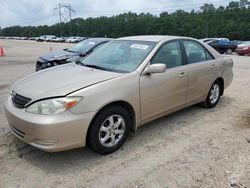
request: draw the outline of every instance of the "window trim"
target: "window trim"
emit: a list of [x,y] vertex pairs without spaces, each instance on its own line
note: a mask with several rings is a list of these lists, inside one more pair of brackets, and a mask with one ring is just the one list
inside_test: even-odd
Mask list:
[[[184,57],[185,61],[185,64],[188,65],[199,63],[205,62],[207,61],[215,60],[215,58],[207,48],[201,43],[195,40],[191,39],[180,39],[180,42],[183,49],[182,49],[185,59]],[[188,63],[188,59],[186,51],[184,44],[184,41],[190,41],[196,43],[202,47],[204,51],[206,56],[206,60],[204,61],[202,61],[194,63]],[[208,54],[213,58],[209,60],[207,58],[207,56],[206,52],[210,53]]]
[[178,42],[180,46],[181,54],[181,60],[182,62],[180,66],[173,67],[169,68],[167,66],[167,70],[170,69],[177,68],[182,66],[185,65],[185,60],[183,51],[182,46],[180,39],[174,39],[166,41],[162,44],[161,45],[154,54],[149,61],[150,66],[152,61],[158,53],[163,47],[165,45],[169,43],[176,42]]
[[92,52],[101,45],[105,44],[106,43],[110,41],[104,41],[102,42],[101,42],[96,45],[89,50],[90,51]]

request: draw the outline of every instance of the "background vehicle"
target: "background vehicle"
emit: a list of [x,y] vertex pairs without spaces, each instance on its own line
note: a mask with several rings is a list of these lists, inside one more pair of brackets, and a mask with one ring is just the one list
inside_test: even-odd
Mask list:
[[47,41],[47,42],[52,39],[57,37],[54,35],[43,35],[39,37],[38,37],[36,41],[39,42],[43,41]]
[[46,42],[54,42],[55,41],[57,37],[55,36],[48,36],[43,40]]
[[88,37],[78,37],[77,39],[73,40],[73,43],[77,43],[82,41],[88,39]]
[[226,53],[228,54],[232,54],[235,50],[237,48],[237,44],[231,42],[227,39],[226,38],[224,39],[220,39],[210,40],[206,43],[208,44],[212,47],[217,51],[222,54]]
[[33,74],[17,82],[12,88],[11,93],[5,102],[5,110],[11,131],[20,139],[40,149],[47,151],[60,151],[84,146],[87,144],[95,151],[102,154],[108,154],[114,152],[122,146],[131,130],[160,117],[194,104],[200,103],[207,108],[212,108],[216,106],[225,89],[231,84],[233,77],[232,69],[233,65],[232,59],[221,55],[208,45],[191,38],[170,36],[137,36],[121,38],[112,41],[77,63],[72,63]]
[[238,55],[241,55],[250,54],[250,42],[244,42],[246,43],[239,44],[235,51]]
[[72,37],[68,37],[65,42],[71,43],[75,43],[79,38],[78,36],[70,36]]
[[206,43],[213,40],[216,40],[218,38],[205,38],[203,39],[198,39],[201,41]]
[[37,40],[39,38],[37,37],[30,37],[29,40]]
[[58,37],[55,39],[54,40],[53,42],[65,42],[65,37]]
[[106,43],[112,40],[111,38],[92,38],[83,41],[68,49],[65,49],[57,51],[53,51],[46,54],[44,54],[38,58],[36,65],[36,71],[54,66],[72,62],[77,61],[89,54]]

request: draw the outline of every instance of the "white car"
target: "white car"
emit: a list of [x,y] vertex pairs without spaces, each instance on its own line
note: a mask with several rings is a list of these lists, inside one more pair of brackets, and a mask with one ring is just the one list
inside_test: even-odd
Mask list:
[[69,37],[66,41],[66,42],[71,43],[73,43],[80,37],[76,36],[71,36],[73,37]]
[[53,38],[57,38],[56,37],[55,35],[43,35],[39,37],[38,37],[37,41],[39,42],[44,41],[48,42],[49,41]]

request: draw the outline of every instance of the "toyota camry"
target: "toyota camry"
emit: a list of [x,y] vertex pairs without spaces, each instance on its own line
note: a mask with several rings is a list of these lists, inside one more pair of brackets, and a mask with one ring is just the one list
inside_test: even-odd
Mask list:
[[135,36],[116,39],[108,43],[103,47],[92,53],[83,60],[43,70],[32,74],[16,82],[11,89],[10,94],[5,102],[5,109],[10,129],[15,136],[27,143],[42,150],[52,152],[87,146],[101,154],[108,154],[114,152],[122,146],[131,130],[136,131],[138,127],[158,118],[198,103],[207,108],[212,108],[216,106],[225,90],[231,83],[233,79],[233,60],[221,55],[208,45],[193,38],[170,36]]

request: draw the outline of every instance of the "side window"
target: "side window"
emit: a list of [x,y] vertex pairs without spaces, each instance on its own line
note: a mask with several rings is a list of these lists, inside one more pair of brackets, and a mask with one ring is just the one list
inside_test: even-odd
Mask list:
[[167,68],[171,68],[179,66],[183,65],[182,64],[182,54],[180,44],[178,41],[174,41],[176,42],[171,42],[164,44],[163,45],[158,51],[156,55],[155,55],[151,61],[151,64],[161,63],[162,64],[166,64]]
[[213,59],[213,58],[210,54],[203,46],[198,43],[194,41],[183,41],[183,43],[185,48],[188,64],[196,63],[204,61]]

